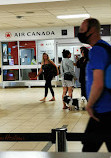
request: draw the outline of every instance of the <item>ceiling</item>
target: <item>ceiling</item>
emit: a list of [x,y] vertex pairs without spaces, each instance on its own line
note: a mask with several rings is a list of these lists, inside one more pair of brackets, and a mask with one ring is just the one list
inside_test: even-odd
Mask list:
[[[100,22],[102,24],[111,24],[111,0],[68,0],[70,1],[56,2],[49,2],[24,4],[6,5],[0,5],[0,30],[7,29],[29,28],[51,27],[58,26],[79,26],[83,20],[83,18],[77,19],[66,19],[60,20],[62,19],[57,19],[56,16],[61,15],[80,14],[90,14],[91,17],[97,18]],[[16,18],[16,16],[24,16],[21,18]]]

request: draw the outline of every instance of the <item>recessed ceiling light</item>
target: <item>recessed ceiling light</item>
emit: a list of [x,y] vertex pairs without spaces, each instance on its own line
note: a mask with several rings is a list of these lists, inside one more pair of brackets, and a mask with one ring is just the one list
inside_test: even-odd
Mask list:
[[59,19],[65,19],[78,18],[89,18],[91,16],[88,14],[75,14],[73,15],[61,15],[56,17]]
[[17,19],[20,19],[24,17],[25,16],[16,16]]

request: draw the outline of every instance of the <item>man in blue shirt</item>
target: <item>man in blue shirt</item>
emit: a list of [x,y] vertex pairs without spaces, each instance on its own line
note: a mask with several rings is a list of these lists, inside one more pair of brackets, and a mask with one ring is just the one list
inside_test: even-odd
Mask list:
[[[90,44],[92,47],[89,53],[89,61],[86,68],[86,90],[88,102],[86,109],[88,111],[90,118],[88,124],[86,128],[85,133],[87,136],[87,141],[83,141],[83,152],[97,152],[104,141],[95,139],[98,138],[100,134],[106,135],[110,135],[111,133],[111,124],[110,126],[111,118],[111,92],[108,91],[104,86],[104,75],[105,69],[110,62],[111,64],[111,59],[106,49],[100,46],[94,45],[98,43],[103,43],[107,45],[109,45],[108,43],[102,40],[101,41],[100,32],[100,24],[98,20],[93,18],[89,18],[89,19],[84,20],[80,27],[78,35],[80,42]],[[107,140],[105,141],[108,151],[110,151],[111,153],[111,140]]]

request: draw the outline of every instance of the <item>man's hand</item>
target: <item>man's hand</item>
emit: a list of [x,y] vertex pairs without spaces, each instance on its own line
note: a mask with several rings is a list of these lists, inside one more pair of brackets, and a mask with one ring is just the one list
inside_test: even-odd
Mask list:
[[94,116],[94,113],[93,108],[87,105],[86,108],[87,111],[90,117],[91,117],[95,120],[99,122],[99,119],[98,118]]

